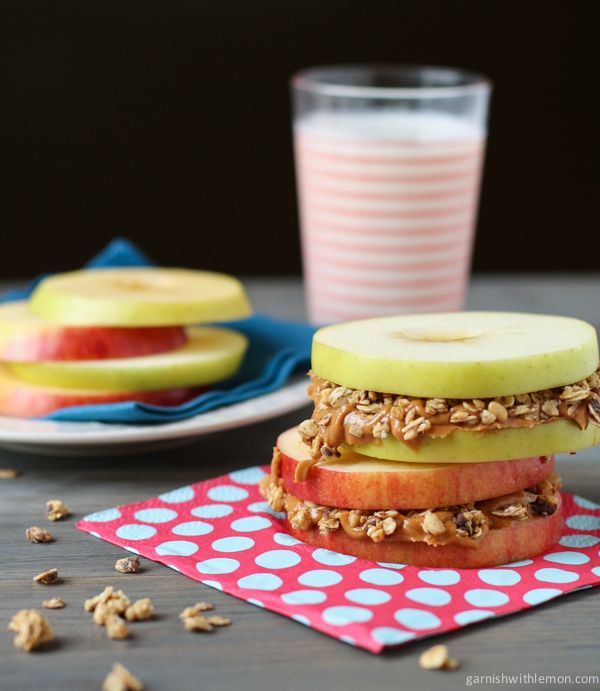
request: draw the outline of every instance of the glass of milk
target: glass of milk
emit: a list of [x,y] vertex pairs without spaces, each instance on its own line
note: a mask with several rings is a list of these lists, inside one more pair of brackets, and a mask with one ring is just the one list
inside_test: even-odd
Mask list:
[[461,310],[468,284],[486,136],[486,125],[491,83],[482,75],[444,67],[373,65],[346,65],[311,68],[296,74],[292,80],[295,151],[306,298],[310,321],[319,324],[388,314]]

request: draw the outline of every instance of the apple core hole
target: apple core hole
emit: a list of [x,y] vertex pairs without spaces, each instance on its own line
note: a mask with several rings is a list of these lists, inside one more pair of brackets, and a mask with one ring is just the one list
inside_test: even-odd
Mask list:
[[477,338],[483,335],[485,331],[470,329],[430,329],[432,328],[422,329],[415,328],[408,330],[393,332],[391,337],[420,342],[442,342],[463,341]]

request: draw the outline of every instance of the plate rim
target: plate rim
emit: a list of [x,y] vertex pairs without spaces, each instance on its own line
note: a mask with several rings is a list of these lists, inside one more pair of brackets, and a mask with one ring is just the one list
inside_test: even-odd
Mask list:
[[[189,437],[198,437],[212,433],[253,424],[274,418],[297,409],[310,402],[306,394],[306,381],[303,376],[301,380],[291,380],[277,390],[236,403],[198,414],[184,420],[146,425],[134,425],[91,422],[69,422],[0,416],[0,447],[4,444],[20,444],[44,446],[85,446],[97,444],[108,445],[124,443],[144,443]],[[1,425],[7,420],[22,422],[25,429],[7,429]],[[71,428],[67,433],[63,426]],[[36,425],[43,429],[36,430]],[[54,429],[48,430],[50,424]]]

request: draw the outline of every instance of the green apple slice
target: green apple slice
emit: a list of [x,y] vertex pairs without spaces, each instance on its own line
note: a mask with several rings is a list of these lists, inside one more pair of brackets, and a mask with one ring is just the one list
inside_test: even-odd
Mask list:
[[533,392],[574,383],[587,377],[598,368],[599,354],[595,329],[590,324],[573,318],[517,313],[489,312],[460,312],[454,313],[395,316],[344,323],[323,328],[313,338],[312,369],[322,378],[350,388],[420,397],[467,398],[486,398]]
[[228,275],[211,272],[166,268],[116,268],[78,271],[51,276],[43,280],[35,290],[30,301],[30,309],[37,315],[64,325],[95,326],[151,326],[186,325],[243,318],[251,313],[250,304],[241,282]]
[[18,362],[5,363],[6,369],[15,377],[35,385],[66,388],[120,391],[144,391],[202,386],[220,381],[233,375],[239,368],[247,347],[247,340],[244,335],[228,329],[209,327],[189,328],[187,344],[177,349],[163,354],[117,359],[78,361]]
[[388,437],[380,442],[346,447],[360,454],[380,459],[407,462],[440,463],[468,463],[501,460],[510,460],[531,456],[547,456],[560,453],[571,453],[600,444],[600,427],[590,423],[586,430],[581,430],[577,424],[570,420],[561,420],[554,422],[540,424],[531,428],[521,428],[478,432],[456,431],[444,438],[431,438],[423,435],[416,450],[392,437]]

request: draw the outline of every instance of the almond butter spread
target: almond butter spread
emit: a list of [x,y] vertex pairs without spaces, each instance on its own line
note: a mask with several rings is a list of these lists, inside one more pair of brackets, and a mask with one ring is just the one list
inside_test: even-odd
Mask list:
[[469,504],[422,510],[391,509],[371,511],[321,506],[309,501],[297,498],[286,491],[279,473],[280,454],[276,448],[270,474],[262,479],[259,486],[261,493],[274,511],[285,512],[294,529],[309,530],[318,529],[323,535],[340,529],[355,539],[370,539],[376,543],[384,540],[422,542],[432,546],[454,544],[476,548],[489,531],[505,527],[514,521],[534,520],[539,517],[553,514],[559,505],[560,477],[555,473],[539,484],[507,495]]
[[423,435],[435,438],[443,438],[457,430],[480,432],[516,428],[528,428],[561,420],[571,420],[583,430],[591,423],[600,426],[600,368],[589,377],[575,384],[533,393],[490,399],[475,399],[465,400],[434,398],[427,399],[350,389],[322,379],[311,372],[308,393],[315,405],[312,417],[299,425],[299,432],[304,442],[310,447],[312,460],[325,460],[336,455],[338,446],[344,442],[356,446],[384,439],[390,435],[413,448],[417,448]]

